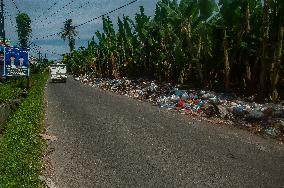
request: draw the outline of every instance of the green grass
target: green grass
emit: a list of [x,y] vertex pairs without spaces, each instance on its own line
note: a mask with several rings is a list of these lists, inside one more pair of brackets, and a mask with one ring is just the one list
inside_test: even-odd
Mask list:
[[19,87],[16,85],[18,85],[17,82],[9,81],[11,82],[8,82],[0,83],[0,104],[8,102],[10,100],[16,99],[20,97],[22,93],[23,90]]
[[26,99],[21,104],[17,110],[10,116],[5,127],[5,130],[0,137],[0,188],[21,187],[41,187],[43,183],[39,180],[39,176],[42,164],[42,152],[44,145],[44,141],[39,137],[39,133],[43,130],[44,106],[43,100],[44,92],[44,87],[48,76],[46,75],[35,75],[31,78],[32,86]]

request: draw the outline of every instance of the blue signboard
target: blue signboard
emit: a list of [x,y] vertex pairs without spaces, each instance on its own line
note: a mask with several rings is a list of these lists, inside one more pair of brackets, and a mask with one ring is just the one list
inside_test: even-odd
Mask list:
[[4,69],[4,76],[29,76],[29,62],[28,49],[24,49],[13,47],[5,47],[4,54],[5,59],[4,62],[5,62]]

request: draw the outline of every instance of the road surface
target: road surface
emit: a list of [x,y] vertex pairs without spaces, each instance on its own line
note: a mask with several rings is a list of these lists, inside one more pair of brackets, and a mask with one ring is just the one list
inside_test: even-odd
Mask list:
[[284,146],[277,144],[275,140],[264,139],[241,130],[232,127],[212,125],[205,122],[196,122],[188,116],[162,110],[148,103],[142,102],[112,93],[85,86],[74,80],[68,78],[67,83],[48,83],[46,94],[47,103],[46,122],[48,133],[56,136],[57,140],[48,145],[48,166],[45,173],[47,177],[51,179],[57,188],[120,187],[228,187],[284,187]]

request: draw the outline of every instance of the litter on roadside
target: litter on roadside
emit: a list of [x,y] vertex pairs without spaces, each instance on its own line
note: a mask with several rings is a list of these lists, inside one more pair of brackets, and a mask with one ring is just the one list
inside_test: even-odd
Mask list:
[[190,114],[206,118],[217,117],[222,119],[229,120],[234,123],[241,124],[245,127],[252,124],[257,124],[261,126],[261,128],[257,130],[259,131],[273,137],[284,136],[284,128],[283,124],[284,120],[284,107],[280,104],[268,103],[260,104],[253,102],[250,100],[241,99],[233,94],[222,93],[218,93],[210,91],[200,90],[182,90],[177,86],[170,83],[159,83],[155,81],[150,81],[141,79],[137,80],[122,79],[116,80],[96,78],[93,78],[89,76],[83,76],[75,78],[75,80],[79,80],[84,84],[101,89],[110,91],[136,99],[150,102],[162,108],[179,111],[185,114]]

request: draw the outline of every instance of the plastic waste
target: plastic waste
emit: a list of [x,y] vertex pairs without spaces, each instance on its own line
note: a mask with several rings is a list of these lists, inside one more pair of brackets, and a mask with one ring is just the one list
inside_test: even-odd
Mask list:
[[124,78],[120,79],[114,79],[94,78],[88,75],[81,75],[78,77],[74,77],[74,79],[79,81],[84,84],[97,88],[110,91],[136,99],[148,101],[162,108],[170,109],[174,109],[186,114],[205,115],[208,117],[212,117],[218,115],[219,117],[238,122],[244,124],[253,122],[259,124],[264,127],[272,127],[265,130],[270,134],[275,136],[275,130],[284,132],[284,106],[283,108],[284,101],[278,104],[270,103],[258,104],[260,103],[253,102],[254,96],[245,98],[241,98],[231,93],[216,93],[211,91],[199,90],[180,90],[181,86],[168,83],[161,84],[155,81],[149,81],[141,79],[136,80],[132,80]]
[[270,136],[275,137],[278,135],[279,135],[280,131],[273,127],[268,127],[270,128],[265,129],[265,133]]
[[177,104],[177,107],[184,108],[185,106],[185,101],[183,100],[179,100]]
[[250,112],[246,117],[247,120],[261,120],[259,119],[263,118],[264,115],[263,112],[256,110],[254,110]]
[[236,105],[238,106],[234,106],[232,109],[233,113],[237,115],[243,115],[245,112],[244,107],[240,105]]
[[187,92],[184,92],[181,97],[182,100],[186,100],[189,99],[189,96]]
[[182,90],[176,90],[175,93],[176,96],[182,97],[185,92],[186,94],[186,91]]
[[222,118],[226,118],[229,114],[229,112],[226,107],[222,106],[223,105],[219,105],[217,106],[219,114]]
[[180,100],[180,97],[176,95],[172,95],[171,98],[171,100],[176,102]]

